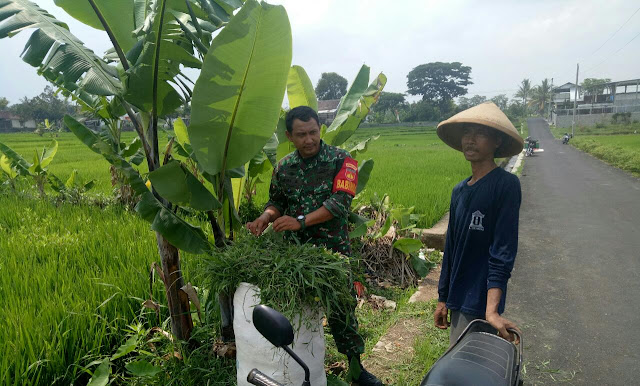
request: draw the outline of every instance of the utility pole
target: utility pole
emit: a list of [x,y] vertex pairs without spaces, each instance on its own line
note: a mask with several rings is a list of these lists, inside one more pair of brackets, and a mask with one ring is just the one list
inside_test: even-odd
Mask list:
[[573,138],[576,116],[577,99],[578,93],[578,83],[579,67],[579,63],[577,64],[576,79],[575,90],[574,105],[573,112],[572,131],[572,136]]
[[550,93],[549,110],[549,122],[551,122],[552,118],[552,108],[554,96],[553,87],[553,83],[554,79],[552,76],[551,83]]

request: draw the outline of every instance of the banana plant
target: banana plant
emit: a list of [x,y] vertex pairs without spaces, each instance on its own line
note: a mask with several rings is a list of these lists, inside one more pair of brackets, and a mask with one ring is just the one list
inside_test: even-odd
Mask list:
[[[89,101],[88,95],[109,97],[109,103],[119,103],[133,123],[150,172],[151,190],[146,187],[145,180],[126,157],[108,141],[94,133],[72,117],[66,115],[64,122],[78,138],[94,151],[100,154],[122,173],[141,200],[135,209],[155,230],[165,280],[168,305],[173,334],[186,341],[193,326],[181,271],[178,249],[193,253],[206,253],[212,246],[208,236],[200,229],[181,219],[174,210],[178,205],[205,211],[209,217],[216,245],[224,245],[226,237],[224,230],[233,228],[234,203],[230,180],[264,145],[271,136],[276,125],[291,60],[291,33],[285,8],[250,0],[243,2],[236,0],[89,0],[85,2],[70,0],[55,0],[57,4],[82,23],[105,30],[113,46],[103,58],[98,57],[70,32],[67,25],[27,0],[0,0],[0,38],[9,37],[29,28],[35,29],[24,50],[23,59],[38,69],[46,79],[70,92],[79,100]],[[175,140],[169,142],[161,161],[158,139],[159,119],[187,100],[192,100],[192,120],[188,130],[191,152],[187,154],[189,162],[172,157]],[[201,68],[201,75],[195,83],[182,73],[182,67]],[[197,167],[193,171],[188,167],[190,162]],[[119,118],[109,112],[109,118]],[[134,17],[121,17],[128,13]]]
[[64,184],[58,177],[53,174],[49,174],[48,179],[53,190],[57,192],[62,196],[75,200],[79,199],[81,195],[92,189],[95,185],[95,180],[91,180],[87,182],[79,175],[77,170],[74,169]]
[[[33,163],[28,162],[8,146],[0,142],[0,152],[4,153],[3,161],[1,161],[3,170],[8,174],[14,171],[19,175],[24,176],[29,176],[33,178],[41,198],[46,198],[45,185],[47,178],[49,165],[57,153],[58,145],[57,141],[52,140],[50,146],[42,148],[42,151],[35,150],[34,154]],[[4,166],[8,163],[8,167]]]
[[15,194],[16,190],[15,181],[19,174],[18,173],[15,167],[12,166],[9,159],[6,155],[2,154],[0,157],[0,169],[7,178],[6,185],[7,183]]

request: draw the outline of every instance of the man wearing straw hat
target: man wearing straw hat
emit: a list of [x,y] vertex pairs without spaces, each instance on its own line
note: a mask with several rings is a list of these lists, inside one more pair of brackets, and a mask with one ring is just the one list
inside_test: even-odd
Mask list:
[[493,103],[487,102],[461,112],[440,123],[437,128],[437,134],[447,145],[462,152],[471,165],[472,175],[461,182],[453,189],[451,197],[450,214],[441,274],[438,288],[439,298],[434,317],[435,326],[444,329],[450,327],[450,345],[454,344],[467,325],[474,319],[485,319],[498,330],[500,336],[509,340],[514,339],[506,329],[518,327],[512,322],[500,315],[504,312],[507,285],[517,252],[519,211],[521,200],[521,192],[519,180],[516,176],[498,167],[493,159],[516,155],[522,151],[524,141],[504,113]]

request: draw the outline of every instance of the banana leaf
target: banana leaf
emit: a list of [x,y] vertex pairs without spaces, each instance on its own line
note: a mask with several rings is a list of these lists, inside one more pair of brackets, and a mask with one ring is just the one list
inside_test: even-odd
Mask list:
[[18,172],[17,171],[11,164],[9,159],[6,155],[2,154],[0,157],[0,168],[10,179],[14,179],[18,176]]
[[113,152],[112,148],[103,142],[85,126],[67,114],[63,120],[68,128],[84,143],[93,151],[102,155],[110,163],[122,172],[127,182],[137,195],[141,196],[141,201],[136,205],[136,210],[142,218],[151,223],[151,228],[159,233],[173,245],[182,250],[196,254],[204,253],[210,250],[211,246],[207,237],[201,229],[188,223],[180,218],[174,213],[166,209],[158,199],[148,189],[138,171],[133,168],[124,158]]
[[309,106],[317,112],[318,110],[318,101],[312,83],[303,67],[294,64],[289,71],[287,83],[287,94],[290,108],[292,109],[299,106]]
[[329,127],[323,139],[328,143],[335,146],[340,146],[351,137],[368,114],[371,108],[377,101],[386,83],[387,79],[385,75],[381,73],[369,86],[363,89],[362,85],[368,81],[369,68],[363,65],[361,70],[349,91],[343,98],[335,119]]
[[48,78],[62,78],[64,84],[73,84],[79,81],[78,88],[90,94],[107,96],[119,94],[122,90],[116,69],[110,66],[72,34],[65,23],[57,19],[34,3],[26,0],[0,0],[0,39],[13,36],[25,29],[30,28],[36,28],[27,42],[21,56],[24,61],[35,67],[39,67],[39,71],[43,73],[48,72]]
[[358,183],[356,189],[356,194],[359,194],[365,188],[367,184],[374,166],[374,159],[369,159],[364,161],[360,165],[358,169]]
[[149,178],[153,186],[159,194],[170,202],[177,205],[188,206],[194,209],[204,211],[208,211],[217,209],[221,207],[220,203],[202,183],[190,172],[177,161],[173,161],[150,173]]
[[24,176],[29,176],[30,174],[29,169],[32,165],[29,163],[17,153],[8,146],[1,142],[0,143],[0,152],[4,154],[9,163],[10,167],[16,171],[19,175]]
[[189,137],[198,163],[209,174],[214,175],[243,165],[262,149],[272,135],[276,126],[285,90],[288,72],[291,61],[291,31],[287,14],[283,7],[248,0],[241,9],[215,38],[205,58],[201,74],[194,87],[192,103],[192,119],[188,129]]
[[[94,0],[100,12],[113,32],[117,41],[125,52],[129,51],[135,44],[137,39],[132,32],[142,28],[148,15],[150,6],[152,2],[148,0]],[[104,30],[103,26],[89,2],[85,0],[54,0],[55,4],[63,9],[70,15],[77,20],[96,29]],[[166,8],[187,13],[188,9],[184,0],[169,0]],[[197,2],[191,1],[190,2],[197,17],[203,18],[207,17],[206,13],[202,11]]]

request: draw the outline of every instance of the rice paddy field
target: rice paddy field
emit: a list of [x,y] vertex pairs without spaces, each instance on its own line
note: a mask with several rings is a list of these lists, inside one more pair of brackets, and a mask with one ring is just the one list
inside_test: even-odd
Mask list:
[[[385,194],[389,195],[392,203],[408,207],[415,206],[415,212],[424,215],[419,227],[430,227],[437,222],[448,209],[451,190],[459,182],[470,175],[470,169],[462,154],[446,146],[437,136],[433,127],[386,127],[360,128],[346,146],[348,148],[372,136],[381,135],[377,140],[370,142],[368,151],[359,155],[357,160],[374,159],[375,165],[365,192],[361,194],[360,199],[366,201],[376,195],[380,197]],[[59,144],[58,153],[48,169],[64,181],[75,168],[85,180],[96,180],[96,187],[90,192],[96,194],[111,194],[112,190],[109,171],[109,164],[98,154],[92,152],[71,133],[62,133],[56,139]],[[0,141],[9,146],[28,160],[32,160],[34,149],[49,145],[51,138],[38,136],[34,134],[0,134]],[[257,203],[265,203],[268,198],[268,183],[257,186]],[[121,141],[129,143],[136,135],[132,132],[125,132]],[[141,166],[143,172],[146,168],[144,161]]]
[[[154,236],[149,225],[135,214],[115,204],[103,207],[50,202],[15,196],[5,189],[0,191],[0,324],[0,385],[86,383],[100,359],[113,353],[126,339],[123,333],[137,323],[161,326],[167,316],[164,307],[160,318],[140,305],[150,294],[149,271],[151,263],[159,259]],[[381,135],[359,159],[375,159],[375,166],[368,187],[360,199],[388,193],[394,204],[416,207],[416,212],[426,215],[421,225],[427,227],[438,221],[448,208],[451,188],[470,173],[468,165],[461,154],[447,147],[439,141],[433,128],[423,127],[361,128],[353,139],[354,143],[374,135]],[[59,150],[49,169],[64,181],[75,168],[84,179],[96,179],[96,187],[89,194],[111,195],[112,190],[107,162],[84,146],[69,132],[58,136]],[[35,148],[49,144],[50,138],[21,133],[0,135],[0,140],[30,160]],[[206,380],[213,384],[225,384],[233,372],[233,363],[223,363],[223,369],[209,369],[205,377],[191,379]],[[183,255],[182,266],[186,280],[198,285],[197,256]],[[161,282],[157,280],[151,287],[153,298],[161,304],[166,303]],[[377,340],[379,326],[362,323],[363,332],[372,336],[368,348]],[[267,187],[266,183],[259,187],[258,200],[266,201]],[[19,187],[35,192],[25,180]],[[127,142],[133,139],[133,133],[126,133],[123,140]]]

